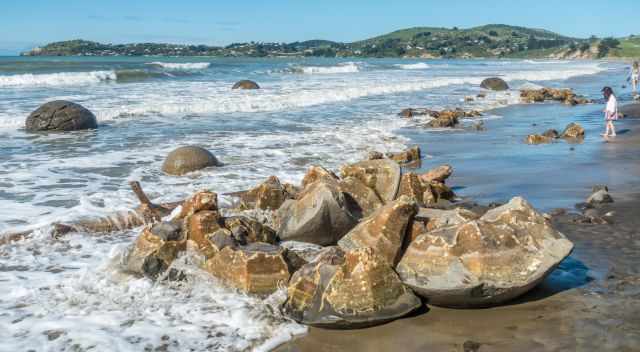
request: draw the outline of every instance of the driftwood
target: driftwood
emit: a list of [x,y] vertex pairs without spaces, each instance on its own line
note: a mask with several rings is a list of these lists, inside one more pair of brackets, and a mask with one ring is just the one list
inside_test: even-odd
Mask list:
[[[77,232],[82,232],[103,233],[129,229],[159,221],[163,217],[168,215],[183,202],[181,201],[169,203],[157,204],[152,203],[144,192],[139,182],[135,181],[129,183],[140,204],[138,207],[132,210],[117,212],[105,217],[90,218],[64,223],[56,223],[52,224],[52,236],[57,237],[70,233]],[[35,230],[27,230],[29,231],[10,233],[0,235],[0,245],[22,240],[31,236]]]

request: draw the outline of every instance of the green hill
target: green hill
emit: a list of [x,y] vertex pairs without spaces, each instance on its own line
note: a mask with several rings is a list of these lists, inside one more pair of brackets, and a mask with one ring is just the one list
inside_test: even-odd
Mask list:
[[138,56],[147,55],[170,56],[233,56],[266,57],[297,56],[356,57],[463,58],[551,58],[588,59],[609,57],[622,58],[640,57],[640,36],[631,36],[617,39],[613,38],[573,38],[546,30],[499,24],[481,26],[464,29],[457,28],[417,27],[400,30],[365,40],[348,43],[342,43],[325,40],[312,40],[289,43],[268,43],[256,42],[234,43],[224,47],[201,45],[166,44],[154,43],[118,44],[105,44],[83,40],[76,40],[52,43],[22,54],[24,55],[71,56]]
[[533,50],[561,48],[584,40],[565,36],[545,30],[495,24],[466,29],[452,28],[416,27],[397,31],[362,41],[352,43],[353,46],[368,56],[408,56],[459,57],[495,57],[506,56],[519,52]]

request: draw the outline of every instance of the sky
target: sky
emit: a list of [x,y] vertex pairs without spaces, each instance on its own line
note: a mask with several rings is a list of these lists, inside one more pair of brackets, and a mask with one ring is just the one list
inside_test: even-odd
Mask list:
[[324,0],[320,1],[298,0],[237,0],[233,1],[209,0],[4,0],[0,14],[0,54],[12,54],[54,41],[84,39],[108,43],[159,42],[219,45],[250,41],[287,42],[315,39],[324,39],[347,42],[359,40],[405,28],[419,26],[454,27],[466,28],[486,24],[506,24],[547,29],[565,35],[578,37],[601,36],[623,36],[640,33],[640,0],[537,0],[533,1],[511,0],[435,0],[380,1],[376,0]]

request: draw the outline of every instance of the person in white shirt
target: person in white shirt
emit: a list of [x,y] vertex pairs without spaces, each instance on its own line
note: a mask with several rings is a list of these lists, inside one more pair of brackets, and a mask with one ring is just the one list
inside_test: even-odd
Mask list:
[[632,87],[632,93],[635,95],[639,94],[638,93],[638,88],[640,77],[640,64],[637,60],[632,64],[629,80],[631,81]]
[[618,119],[618,109],[617,100],[611,87],[604,87],[602,90],[606,103],[606,107],[604,111],[606,124],[606,129],[604,134],[601,135],[604,137],[615,137],[616,135],[614,123],[612,122]]

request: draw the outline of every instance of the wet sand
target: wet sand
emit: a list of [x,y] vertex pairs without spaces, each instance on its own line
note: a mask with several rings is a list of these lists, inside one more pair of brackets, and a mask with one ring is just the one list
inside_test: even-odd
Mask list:
[[640,351],[640,124],[640,120],[626,119],[616,124],[623,134],[602,144],[598,166],[613,173],[625,173],[624,184],[610,191],[616,202],[598,209],[601,214],[614,211],[613,223],[608,225],[577,224],[572,221],[578,211],[569,207],[568,214],[552,219],[556,227],[575,243],[574,252],[537,288],[508,305],[488,309],[462,310],[428,307],[410,317],[372,328],[346,331],[310,328],[309,333],[278,348],[278,352],[319,351],[325,352],[342,351],[416,351]]

